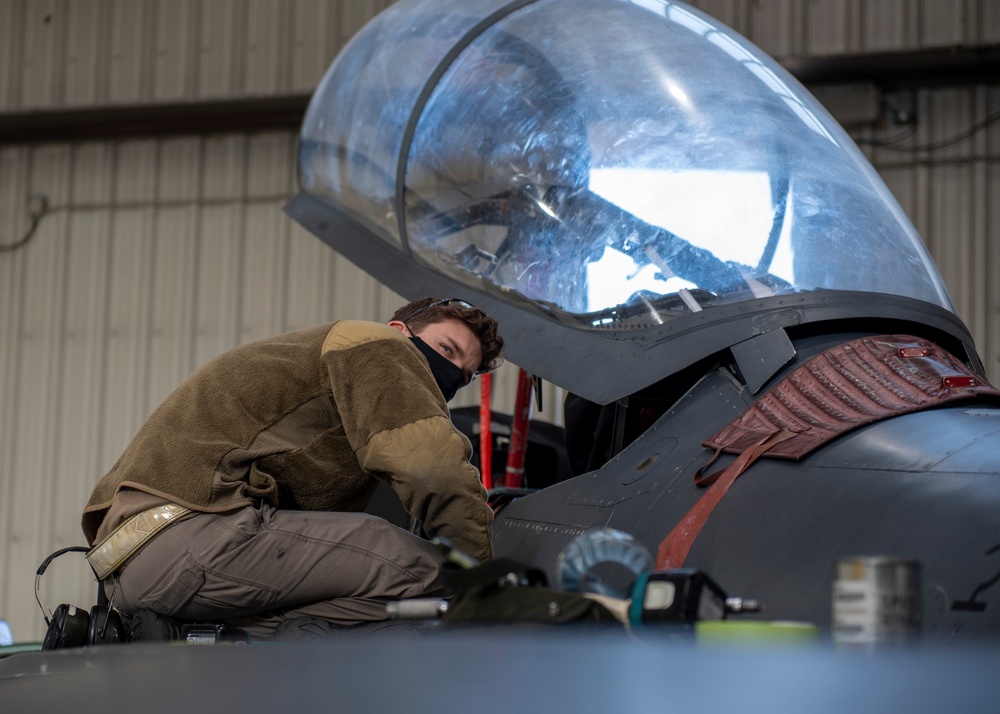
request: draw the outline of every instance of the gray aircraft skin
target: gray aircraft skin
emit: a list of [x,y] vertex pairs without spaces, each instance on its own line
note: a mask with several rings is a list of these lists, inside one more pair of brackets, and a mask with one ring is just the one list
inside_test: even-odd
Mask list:
[[[413,0],[396,4],[366,26],[339,55],[312,99],[300,136],[299,193],[285,210],[328,245],[407,298],[458,295],[499,318],[510,362],[614,413],[610,458],[597,469],[519,499],[499,511],[494,528],[496,553],[535,565],[554,577],[558,554],[576,536],[595,527],[629,532],[653,553],[704,492],[692,480],[713,454],[704,443],[809,359],[857,338],[903,334],[942,347],[987,388],[975,346],[918,234],[873,168],[833,118],[780,66],[733,31],[684,4],[657,0],[539,0],[532,2]],[[760,599],[765,620],[803,620],[829,628],[835,563],[844,556],[881,555],[915,558],[923,566],[924,631],[952,638],[1000,631],[1000,516],[1000,409],[994,397],[981,395],[857,427],[797,461],[762,458],[737,481],[706,522],[683,565],[706,571],[730,593]]]

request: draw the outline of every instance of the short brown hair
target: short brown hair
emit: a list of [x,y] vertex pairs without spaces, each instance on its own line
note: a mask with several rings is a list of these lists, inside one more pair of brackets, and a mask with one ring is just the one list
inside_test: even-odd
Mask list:
[[503,339],[499,334],[497,321],[481,310],[462,300],[456,298],[446,299],[428,297],[411,302],[396,311],[390,320],[403,322],[414,332],[425,326],[453,319],[460,321],[468,327],[479,340],[482,351],[482,360],[476,372],[483,373],[497,369],[502,363]]

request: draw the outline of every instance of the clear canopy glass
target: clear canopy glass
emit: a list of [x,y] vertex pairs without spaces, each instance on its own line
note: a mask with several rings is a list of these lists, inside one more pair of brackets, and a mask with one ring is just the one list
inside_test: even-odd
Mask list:
[[301,134],[300,177],[301,187],[351,215],[378,236],[456,280],[494,294],[518,294],[558,318],[594,328],[617,324],[626,313],[634,327],[658,324],[678,315],[770,295],[821,290],[867,291],[911,297],[953,310],[941,279],[912,224],[860,151],[824,109],[781,67],[733,31],[684,4],[659,0],[540,0],[528,3],[428,0],[402,0],[366,27],[342,52],[313,99]]

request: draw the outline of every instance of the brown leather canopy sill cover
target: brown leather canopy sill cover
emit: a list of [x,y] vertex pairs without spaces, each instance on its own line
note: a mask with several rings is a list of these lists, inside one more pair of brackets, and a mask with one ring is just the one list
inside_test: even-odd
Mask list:
[[930,408],[956,401],[987,397],[1000,398],[999,391],[953,356],[929,341],[904,334],[860,338],[834,347],[810,359],[781,380],[738,417],[702,445],[732,453],[740,453],[767,435],[783,429],[799,432],[796,437],[775,445],[766,452],[767,457],[797,460],[837,437],[857,428],[889,417]]

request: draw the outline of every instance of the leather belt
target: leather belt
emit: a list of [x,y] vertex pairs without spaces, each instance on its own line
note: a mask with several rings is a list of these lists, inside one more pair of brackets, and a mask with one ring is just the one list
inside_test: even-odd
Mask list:
[[192,512],[189,508],[170,503],[150,508],[126,520],[102,541],[93,547],[85,556],[99,580],[103,581],[122,565],[155,535],[177,519]]

